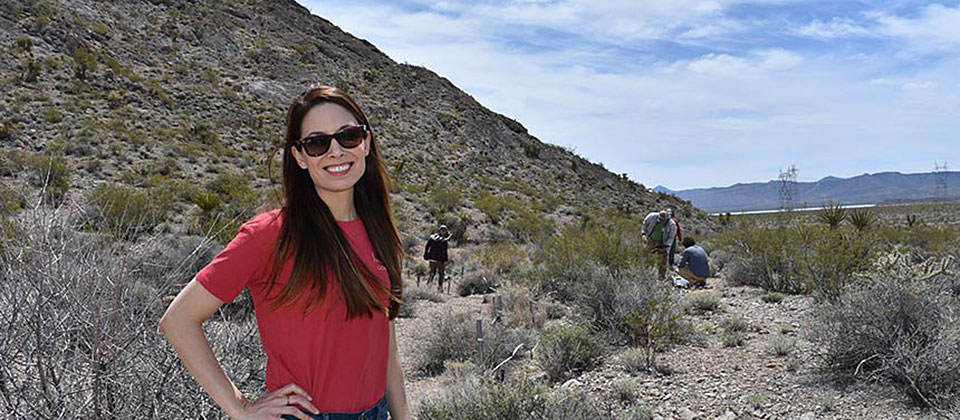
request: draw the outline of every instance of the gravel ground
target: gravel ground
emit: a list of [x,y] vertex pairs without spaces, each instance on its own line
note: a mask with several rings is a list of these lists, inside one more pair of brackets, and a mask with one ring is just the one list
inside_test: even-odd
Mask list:
[[[808,329],[813,301],[807,296],[788,296],[780,303],[766,303],[760,297],[766,293],[761,289],[728,285],[721,279],[710,279],[708,290],[686,293],[713,293],[720,298],[719,310],[686,316],[696,327],[698,339],[689,344],[676,346],[658,356],[658,364],[667,367],[659,372],[627,374],[618,360],[626,347],[611,348],[601,367],[557,386],[587,392],[594,397],[609,403],[615,413],[631,407],[648,407],[658,419],[803,419],[937,419],[944,418],[910,405],[905,395],[886,385],[864,382],[843,386],[824,379],[818,368],[817,350],[809,340],[811,334]],[[432,318],[441,314],[473,312],[478,316],[489,313],[482,296],[456,297],[446,295],[446,302],[417,301],[416,317],[398,320],[398,341],[402,358],[407,361],[415,357],[413,345]],[[407,394],[414,413],[423,399],[443,390],[444,377],[424,377],[410,370],[411,363],[404,362],[407,367]],[[744,345],[737,347],[724,347],[721,320],[738,315],[750,322]],[[635,401],[625,402],[614,397],[613,383],[624,379],[636,382],[638,392]],[[777,353],[772,345],[782,341],[788,350]]]

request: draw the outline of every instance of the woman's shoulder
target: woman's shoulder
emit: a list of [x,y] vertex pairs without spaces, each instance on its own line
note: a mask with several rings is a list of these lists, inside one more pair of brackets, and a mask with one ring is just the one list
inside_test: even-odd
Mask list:
[[240,229],[241,233],[257,237],[275,236],[279,234],[282,228],[283,216],[282,209],[277,208],[263,212],[255,216],[243,224]]

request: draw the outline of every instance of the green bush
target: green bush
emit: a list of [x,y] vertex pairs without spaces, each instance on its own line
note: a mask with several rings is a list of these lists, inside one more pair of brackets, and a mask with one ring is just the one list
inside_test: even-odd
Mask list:
[[24,196],[20,193],[8,187],[4,184],[0,184],[0,217],[6,217],[14,214],[18,211],[26,206],[26,201]]
[[32,185],[42,189],[44,200],[49,203],[55,206],[60,204],[70,186],[69,179],[71,176],[71,169],[62,156],[50,154],[33,155],[28,158],[26,164],[28,165],[31,174],[30,181]]
[[719,297],[713,293],[700,291],[688,294],[685,298],[685,304],[688,310],[693,313],[697,313],[714,312],[720,309],[720,305]]
[[487,216],[491,223],[498,224],[507,216],[508,212],[518,212],[522,206],[519,200],[510,195],[495,195],[483,190],[474,202],[475,206]]
[[560,326],[545,329],[540,334],[536,354],[536,358],[550,381],[555,382],[563,381],[577,376],[584,371],[590,370],[599,365],[599,360],[604,351],[595,338],[591,337],[588,330],[582,327]]
[[821,226],[782,227],[771,229],[745,225],[728,233],[728,237],[721,240],[733,242],[725,244],[734,256],[724,269],[728,279],[737,284],[753,285],[772,291],[795,294],[813,292],[829,297],[834,295],[854,278],[854,274],[866,270],[871,265],[881,246],[873,235],[839,228],[833,229]]
[[79,46],[74,49],[72,57],[74,61],[74,74],[77,79],[85,81],[89,74],[95,72],[98,67],[98,56],[97,52],[84,46]]
[[423,420],[446,420],[450,419],[465,420],[589,420],[608,417],[606,413],[596,403],[584,394],[561,391],[551,392],[546,388],[524,379],[502,383],[484,382],[469,378],[448,388],[437,397],[425,399],[421,404],[416,418]]
[[476,332],[476,321],[471,313],[454,314],[444,313],[431,320],[430,327],[422,330],[415,343],[416,355],[412,362],[413,369],[427,375],[436,375],[443,372],[448,361],[461,362],[472,361],[479,362],[478,367],[485,370],[492,368],[511,355],[516,346],[523,343],[528,349],[532,347],[533,338],[524,330],[507,328],[484,323],[484,347],[483,360],[479,360]]
[[459,206],[462,199],[461,191],[454,186],[439,185],[441,186],[435,186],[430,193],[429,200],[430,205],[438,209],[441,214],[449,212],[455,209]]
[[262,204],[262,199],[251,186],[249,177],[244,174],[228,171],[219,174],[215,179],[207,184],[204,191],[198,191],[193,198],[193,202],[198,205],[201,211],[194,221],[192,228],[192,233],[213,237],[223,243],[229,242],[236,234],[240,225],[248,220],[256,214]]
[[150,232],[167,219],[167,215],[172,207],[172,196],[155,191],[146,191],[120,185],[100,184],[87,194],[87,205],[84,217],[85,223],[92,229],[107,232],[115,237],[123,239],[133,239],[144,233]]
[[[569,225],[542,247],[535,260],[542,265],[548,277],[562,277],[567,273],[576,272],[588,264],[597,264],[614,273],[642,263],[645,255],[642,245],[638,243],[639,234],[635,235],[627,220],[607,227],[593,225],[583,228]],[[556,289],[561,292],[562,287]]]
[[19,68],[19,72],[18,79],[24,83],[36,83],[39,77],[42,67],[40,61],[28,58],[21,61],[18,66]]
[[513,271],[515,269],[526,260],[526,253],[518,246],[512,242],[499,242],[486,245],[481,249],[480,253],[481,265],[490,272],[500,274]]
[[507,229],[519,240],[525,242],[541,243],[552,234],[555,228],[554,222],[543,214],[535,212],[531,210],[524,209],[519,212],[519,216],[508,222]]
[[23,37],[16,37],[14,47],[14,51],[18,53],[29,53],[33,49],[34,43],[31,38]]
[[456,287],[458,295],[463,297],[475,294],[486,294],[494,291],[499,284],[498,278],[491,273],[481,270],[471,273],[457,283]]

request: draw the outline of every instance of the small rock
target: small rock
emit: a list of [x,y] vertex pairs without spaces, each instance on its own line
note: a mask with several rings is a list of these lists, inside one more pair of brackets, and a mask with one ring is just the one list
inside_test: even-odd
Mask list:
[[735,420],[737,419],[737,415],[731,411],[727,410],[723,415],[717,417],[715,420]]
[[800,416],[800,420],[814,420],[816,419],[816,415],[812,412],[806,412]]
[[684,420],[692,420],[697,418],[697,415],[689,409],[687,408],[682,408],[678,414],[681,419]]
[[578,387],[583,385],[584,384],[576,379],[571,379],[562,384],[560,389],[567,390],[574,387]]

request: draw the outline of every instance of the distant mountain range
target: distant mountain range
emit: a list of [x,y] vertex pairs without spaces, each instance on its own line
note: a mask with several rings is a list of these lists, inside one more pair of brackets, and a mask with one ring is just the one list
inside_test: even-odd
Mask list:
[[[899,172],[883,172],[874,174],[865,174],[850,178],[826,177],[815,182],[798,182],[794,184],[795,203],[799,207],[807,207],[818,206],[831,201],[847,204],[882,204],[886,203],[936,201],[943,198],[938,192],[938,176],[943,176],[946,180],[948,199],[960,199],[960,172],[903,174]],[[723,212],[776,209],[780,207],[781,184],[778,180],[762,183],[740,183],[727,187],[703,188],[675,191],[662,186],[655,187],[652,191],[673,195],[689,201],[696,207],[709,212]]]

